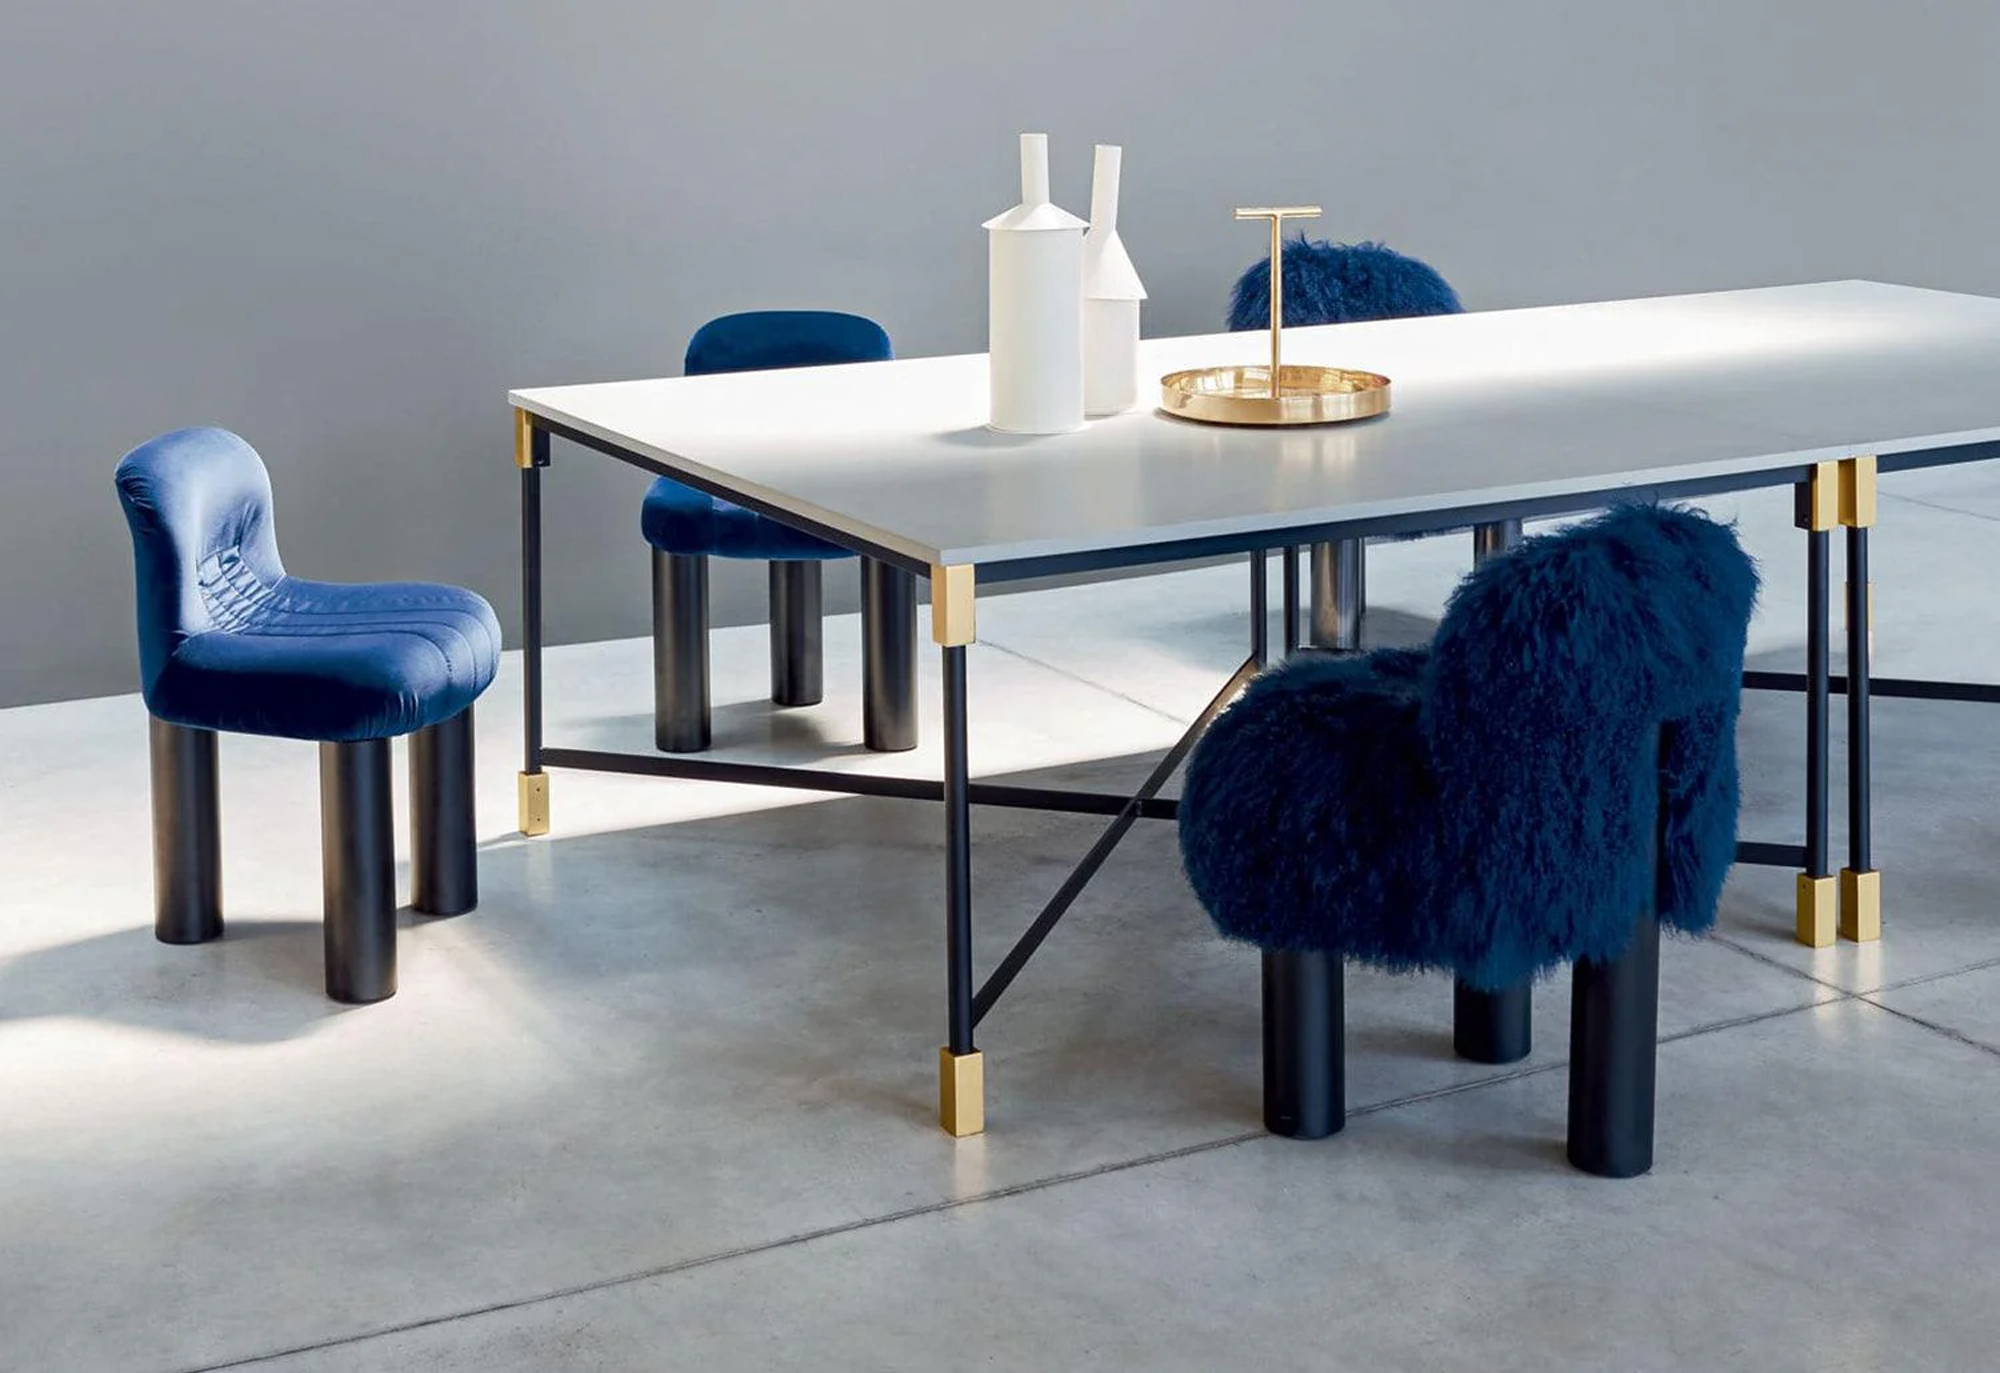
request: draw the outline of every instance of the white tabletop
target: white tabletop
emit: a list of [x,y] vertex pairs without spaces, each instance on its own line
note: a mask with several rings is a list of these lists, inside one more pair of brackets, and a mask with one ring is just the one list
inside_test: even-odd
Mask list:
[[[1371,369],[1393,378],[1394,411],[1386,417],[1347,425],[1279,431],[1202,426],[1143,408],[1064,435],[1028,438],[987,431],[987,375],[984,355],[514,391],[512,404],[751,501],[923,564],[979,564],[1146,549],[1187,540],[1309,528],[1347,521],[1573,496],[1793,467],[1805,462],[1953,446],[2000,438],[2000,300],[1856,281],[1288,330],[1286,361]],[[1267,335],[1243,332],[1144,343],[1142,377],[1188,367],[1262,361]]]

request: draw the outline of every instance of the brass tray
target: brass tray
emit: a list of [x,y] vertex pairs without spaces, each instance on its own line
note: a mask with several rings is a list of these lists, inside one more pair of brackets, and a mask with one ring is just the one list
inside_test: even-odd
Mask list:
[[1390,409],[1391,389],[1389,378],[1370,372],[1311,365],[1281,364],[1279,391],[1272,395],[1269,366],[1228,366],[1174,372],[1162,378],[1162,406],[1169,414],[1207,423],[1272,426],[1321,424],[1355,420],[1383,414]]
[[1282,363],[1282,221],[1319,215],[1317,205],[1236,209],[1235,218],[1270,220],[1269,364],[1260,366],[1223,366],[1173,372],[1162,378],[1162,408],[1171,415],[1205,423],[1263,426],[1315,425],[1356,420],[1384,414],[1390,409],[1390,380],[1385,376],[1361,370]]

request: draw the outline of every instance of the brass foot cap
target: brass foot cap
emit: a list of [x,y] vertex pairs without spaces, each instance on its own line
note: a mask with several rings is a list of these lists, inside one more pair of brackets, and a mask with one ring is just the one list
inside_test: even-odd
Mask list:
[[547,834],[550,827],[549,782],[547,773],[518,773],[518,829],[525,836],[538,836]]
[[1843,869],[1840,875],[1840,910],[1839,933],[1842,938],[1857,942],[1874,942],[1881,938],[1881,891],[1879,871]]
[[960,1138],[982,1133],[984,1129],[983,1077],[983,1055],[978,1052],[954,1056],[947,1047],[939,1050],[939,1086],[940,1124],[947,1133]]
[[1834,876],[1816,877],[1801,872],[1797,878],[1796,938],[1799,943],[1816,948],[1829,947],[1835,943],[1838,902],[1837,882]]

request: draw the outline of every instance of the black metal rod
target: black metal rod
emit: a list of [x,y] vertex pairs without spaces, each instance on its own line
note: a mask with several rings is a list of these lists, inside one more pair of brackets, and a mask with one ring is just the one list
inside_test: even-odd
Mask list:
[[1659,926],[1650,901],[1636,919],[1630,944],[1621,956],[1609,962],[1578,961],[1573,970],[1567,1154],[1571,1163],[1582,1171],[1609,1178],[1629,1178],[1646,1173],[1653,1164],[1658,1012]]
[[1461,1059],[1484,1064],[1508,1064],[1527,1058],[1532,1049],[1532,983],[1524,982],[1494,991],[1484,991],[1455,980],[1453,1002],[1454,1050]]
[[1288,658],[1296,652],[1300,643],[1299,553],[1297,545],[1287,544],[1282,551],[1282,579],[1283,651]]
[[[552,747],[543,750],[544,766],[589,771],[766,786],[775,788],[938,802],[944,798],[943,784],[940,780],[841,772],[803,767],[733,763],[702,759]],[[1120,814],[1132,801],[1124,794],[1020,786],[974,781],[970,785],[971,803],[995,807],[1107,816]],[[1139,807],[1142,818],[1172,820],[1178,816],[1178,801],[1153,797]]]
[[1863,525],[1848,529],[1846,554],[1847,652],[1850,688],[1847,694],[1848,722],[1848,795],[1849,869],[1858,873],[1872,871],[1871,793],[1872,775],[1870,700],[1872,686],[1870,676],[1869,529]]
[[[1931,680],[1875,677],[1871,672],[1868,690],[1871,697],[1910,699],[2000,705],[2000,684],[1946,682]],[[1746,690],[1807,691],[1809,682],[1806,674],[1765,671],[1744,672],[1743,685]],[[1848,678],[1843,674],[1829,674],[1830,694],[1843,695],[1848,691]]]
[[1178,769],[1210,723],[1260,667],[1253,657],[1243,664],[1155,766],[1134,795],[1101,834],[980,989],[975,1000],[975,1020],[983,1019],[1044,941],[1141,814],[1141,808]]
[[531,465],[521,470],[524,759],[523,770],[531,775],[542,771],[543,712],[542,707],[543,672],[542,535],[541,476],[548,459],[549,435],[537,425],[531,435]]
[[[1530,1054],[1532,1047],[1532,983],[1526,982],[1498,990],[1480,990],[1455,979],[1453,1004],[1454,1044],[1458,1057],[1484,1064],[1505,1064],[1520,1061]],[[1477,524],[1473,530],[1473,554],[1475,567],[1505,553],[1521,542],[1523,531],[1520,519],[1504,519]]]
[[1828,774],[1829,770],[1830,658],[1829,631],[1829,534],[1825,531],[1807,531],[1807,663],[1805,872],[1814,879],[1830,874]]
[[149,739],[156,939],[168,944],[194,944],[216,939],[223,933],[217,745],[216,733],[172,724],[150,716]]
[[776,705],[792,707],[817,705],[823,698],[822,605],[822,564],[816,560],[788,560],[769,563],[771,698]]
[[863,645],[863,731],[865,747],[876,752],[899,752],[915,748],[919,740],[919,714],[917,701],[916,614],[916,578],[910,573],[868,557],[860,560]]
[[1311,548],[1310,644],[1317,649],[1348,652],[1360,651],[1366,607],[1366,542],[1360,536],[1316,543]]
[[422,913],[440,916],[458,915],[476,908],[478,900],[474,709],[468,706],[457,715],[413,734],[409,746],[413,908]]
[[390,742],[385,739],[320,744],[320,758],[326,991],[337,1002],[366,1003],[388,998],[396,991],[396,905],[394,897],[394,848]]
[[1344,1040],[1344,968],[1340,959],[1326,952],[1266,952],[1262,960],[1262,1045],[1264,1122],[1268,1133],[1291,1138],[1318,1139],[1338,1133],[1345,1125]]
[[1736,846],[1735,863],[1757,866],[1772,866],[1798,869],[1804,866],[1807,855],[1804,845],[1796,845],[1740,841]]
[[1266,550],[1259,549],[1252,552],[1250,559],[1251,591],[1251,655],[1261,664],[1269,660],[1268,610],[1268,555]]
[[962,644],[942,647],[944,758],[943,796],[946,833],[946,934],[948,974],[948,1051],[955,1056],[975,1053],[974,1030],[977,1018],[974,1008],[971,859],[966,650]]
[[654,704],[655,748],[677,753],[705,751],[711,742],[710,675],[708,630],[709,582],[708,558],[701,555],[677,555],[654,549],[651,560],[652,580]]

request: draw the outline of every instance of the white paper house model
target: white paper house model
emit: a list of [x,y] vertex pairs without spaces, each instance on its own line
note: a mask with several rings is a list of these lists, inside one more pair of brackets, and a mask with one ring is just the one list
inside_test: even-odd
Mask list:
[[1147,295],[1116,229],[1122,150],[1116,145],[1096,145],[1090,226],[1084,240],[1084,346],[1085,412],[1097,417],[1130,409],[1138,403],[1138,352],[1141,303]]
[[1046,134],[1021,134],[1022,203],[983,225],[989,232],[989,341],[991,396],[990,424],[995,430],[1032,434],[1060,433],[1080,428],[1084,419],[1082,315],[1084,222],[1050,203]]

